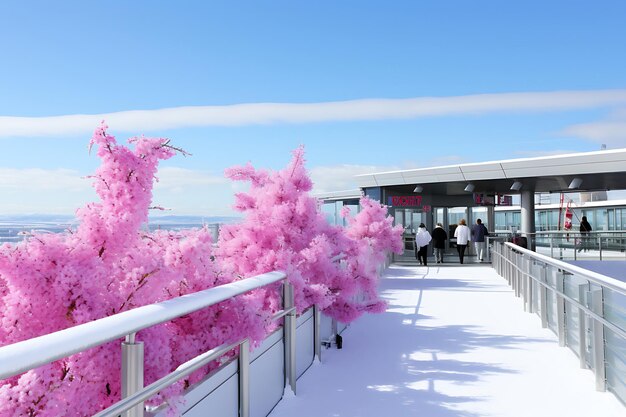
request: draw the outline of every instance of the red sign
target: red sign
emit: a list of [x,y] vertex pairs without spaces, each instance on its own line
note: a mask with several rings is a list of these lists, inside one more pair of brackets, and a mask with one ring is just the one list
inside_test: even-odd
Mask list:
[[501,206],[512,206],[512,196],[508,195],[498,195],[498,200],[497,204]]
[[388,199],[388,205],[394,207],[418,207],[422,205],[422,196],[389,196]]
[[473,193],[474,201],[477,205],[486,206],[491,206],[495,205],[494,196],[492,195],[488,195],[480,193]]

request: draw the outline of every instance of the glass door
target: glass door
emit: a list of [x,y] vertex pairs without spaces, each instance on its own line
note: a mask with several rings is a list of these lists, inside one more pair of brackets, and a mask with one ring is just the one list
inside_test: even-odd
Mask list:
[[448,209],[448,236],[451,249],[456,248],[456,240],[454,237],[454,233],[458,225],[460,220],[463,219],[468,223],[468,211],[467,207],[452,207]]
[[395,225],[402,224],[404,228],[403,238],[404,244],[404,253],[402,257],[406,258],[411,257],[415,260],[415,235],[420,224],[423,223],[427,225],[427,213],[425,213],[420,209],[409,209],[395,208],[394,213]]

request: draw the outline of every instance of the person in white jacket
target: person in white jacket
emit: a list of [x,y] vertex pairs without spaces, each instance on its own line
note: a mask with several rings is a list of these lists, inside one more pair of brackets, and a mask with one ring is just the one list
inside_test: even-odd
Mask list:
[[418,231],[415,238],[415,242],[416,256],[419,261],[421,265],[427,266],[427,255],[428,245],[432,238],[426,227],[424,223],[421,223],[418,228]]
[[464,255],[468,242],[470,239],[470,230],[466,223],[465,219],[461,219],[454,233],[454,237],[457,239],[456,244],[459,255],[459,260],[462,265],[464,260]]

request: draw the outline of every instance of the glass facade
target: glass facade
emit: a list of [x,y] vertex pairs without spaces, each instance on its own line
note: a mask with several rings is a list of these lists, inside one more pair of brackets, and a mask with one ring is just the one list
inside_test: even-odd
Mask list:
[[341,212],[344,207],[348,207],[352,216],[356,215],[360,211],[359,199],[349,199],[347,200],[328,201],[323,203],[321,209],[325,216],[327,221],[331,224],[335,225],[346,226],[347,224],[346,219],[341,216]]
[[[582,216],[586,216],[594,231],[605,231],[626,230],[626,207],[598,207],[596,208],[575,208],[572,223],[572,230],[578,231]],[[508,210],[494,212],[495,222],[495,230],[498,232],[509,232],[512,230],[519,230],[521,226],[521,212],[518,210]],[[559,230],[559,209],[542,209],[536,206],[535,215],[535,225],[536,231],[554,231]],[[560,225],[561,231],[563,227],[565,210],[561,213]]]

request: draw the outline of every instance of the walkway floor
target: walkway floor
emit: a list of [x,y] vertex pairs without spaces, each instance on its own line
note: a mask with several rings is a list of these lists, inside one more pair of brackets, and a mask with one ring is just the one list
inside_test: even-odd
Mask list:
[[388,312],[378,315],[366,315],[343,332],[343,350],[330,349],[323,351],[322,364],[317,363],[298,380],[298,396],[288,395],[272,412],[271,417],[394,417],[413,416],[438,417],[626,417],[626,409],[611,393],[597,392],[591,370],[580,370],[576,356],[566,348],[559,347],[553,333],[541,327],[539,317],[523,312],[522,305],[503,280],[488,266],[470,266],[440,267],[436,265],[427,267],[391,265],[381,283],[381,292],[389,303]]

